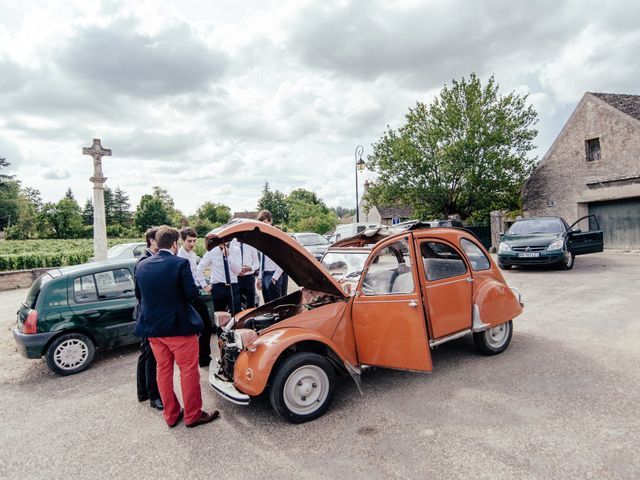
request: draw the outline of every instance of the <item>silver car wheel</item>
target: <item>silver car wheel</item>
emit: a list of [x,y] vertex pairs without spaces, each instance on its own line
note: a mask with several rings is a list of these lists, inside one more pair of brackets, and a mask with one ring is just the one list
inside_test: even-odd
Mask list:
[[68,339],[60,344],[55,350],[53,357],[56,366],[63,370],[71,370],[78,367],[88,360],[89,352],[89,348],[87,344],[81,340],[77,339]]
[[283,393],[284,402],[287,408],[293,413],[299,415],[306,415],[312,413],[323,405],[328,396],[330,383],[327,375],[321,367],[314,365],[304,365],[291,373],[284,386]]
[[486,342],[490,347],[497,349],[501,348],[504,344],[509,338],[510,323],[508,322],[489,329],[485,332],[485,336]]

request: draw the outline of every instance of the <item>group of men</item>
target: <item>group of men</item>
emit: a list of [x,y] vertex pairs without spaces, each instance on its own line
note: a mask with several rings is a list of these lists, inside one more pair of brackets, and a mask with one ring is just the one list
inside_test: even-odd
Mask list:
[[[199,367],[207,367],[211,360],[211,345],[212,325],[207,306],[201,292],[211,293],[214,311],[230,311],[233,315],[242,309],[256,306],[256,288],[261,289],[265,303],[286,294],[286,275],[275,262],[249,245],[234,240],[209,250],[200,261],[194,250],[198,235],[193,228],[185,227],[180,231],[167,225],[149,229],[145,234],[147,245],[144,255],[139,258],[134,269],[136,284],[135,291],[138,302],[134,314],[136,321],[135,335],[143,338],[137,369],[137,389],[139,402],[150,400],[151,407],[162,411],[166,422],[172,429],[183,417],[186,427],[193,427],[211,422],[220,415],[218,411],[209,413],[202,411]],[[174,362],[179,368],[184,411],[181,408],[173,388]],[[263,209],[258,216],[258,220],[272,225],[271,213]],[[205,281],[205,273],[210,270],[210,282]],[[183,244],[178,248],[179,238]]]

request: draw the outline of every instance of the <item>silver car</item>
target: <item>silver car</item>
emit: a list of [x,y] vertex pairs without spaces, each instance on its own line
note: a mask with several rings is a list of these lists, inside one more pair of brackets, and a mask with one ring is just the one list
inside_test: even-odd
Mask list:
[[[126,243],[115,245],[107,250],[107,258],[111,260],[114,259],[122,260],[127,259],[137,259],[144,253],[146,246],[146,242],[135,242],[131,243]],[[95,261],[95,256],[88,259],[91,262]]]

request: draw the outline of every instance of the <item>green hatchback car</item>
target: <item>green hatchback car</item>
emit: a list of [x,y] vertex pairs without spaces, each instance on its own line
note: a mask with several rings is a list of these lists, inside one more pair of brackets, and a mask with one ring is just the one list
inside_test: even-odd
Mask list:
[[[136,304],[133,275],[135,260],[127,259],[91,263],[50,270],[40,276],[31,287],[26,298],[17,313],[17,324],[13,331],[14,338],[22,355],[28,358],[40,358],[44,356],[50,369],[59,375],[71,375],[82,371],[89,367],[93,360],[97,349],[105,350],[141,341],[134,334],[135,322],[133,318],[133,311]],[[210,295],[203,293],[203,298],[211,308]]]

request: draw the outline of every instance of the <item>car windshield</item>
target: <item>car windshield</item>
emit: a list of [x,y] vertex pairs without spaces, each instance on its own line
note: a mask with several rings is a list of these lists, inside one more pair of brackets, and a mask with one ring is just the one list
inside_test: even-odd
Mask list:
[[302,234],[296,235],[297,241],[304,246],[326,245],[330,243],[322,236],[318,234],[312,233],[307,234]]
[[530,219],[518,221],[512,225],[508,232],[509,235],[520,235],[543,234],[562,234],[565,230],[563,223],[559,218],[542,218],[540,219]]
[[329,271],[331,275],[338,278],[349,277],[357,277],[362,272],[365,262],[369,255],[369,252],[357,251],[359,252],[329,252],[322,258],[322,265]]
[[112,257],[117,256],[124,252],[130,246],[127,244],[119,244],[121,245],[116,245],[110,248],[107,253],[108,257]]

